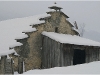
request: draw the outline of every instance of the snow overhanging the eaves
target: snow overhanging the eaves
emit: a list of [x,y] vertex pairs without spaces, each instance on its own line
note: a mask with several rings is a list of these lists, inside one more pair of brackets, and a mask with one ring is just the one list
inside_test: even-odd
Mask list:
[[23,44],[19,42],[18,42],[14,43],[14,44],[9,46],[9,48],[13,48],[16,47],[24,45]]
[[79,33],[80,34],[79,30],[74,27],[72,27],[72,31],[73,30]]
[[43,14],[36,19],[36,20],[38,20],[31,25],[35,25],[45,23],[45,21],[43,20],[40,21],[39,19],[41,18],[50,17],[52,15],[48,14]]
[[10,49],[9,51],[9,47],[21,46],[23,44],[16,42],[15,38],[16,39],[17,38],[18,39],[23,38],[27,38],[28,36],[27,35],[23,36],[22,32],[24,31],[25,32],[32,32],[37,30],[33,28],[29,25],[32,25],[38,23],[44,23],[44,21],[40,21],[39,18],[44,17],[51,16],[47,14],[41,14],[39,15],[31,16],[22,18],[10,19],[11,20],[0,21],[0,53],[2,54],[3,53],[7,53],[8,52],[9,54]]
[[[15,53],[14,54],[14,55],[18,55],[14,49],[11,50],[3,52],[0,52],[0,57],[5,55],[7,55],[7,59],[10,59],[9,54]],[[1,59],[2,58],[0,58],[0,59]]]
[[19,37],[14,38],[17,40],[17,39],[21,39],[28,38],[28,35],[27,34],[23,34]]
[[61,34],[53,32],[49,32],[43,31],[42,34],[52,39],[61,43],[69,44],[82,45],[95,46],[100,46],[100,43],[89,39],[84,38],[74,35],[65,34]]
[[36,31],[36,28],[31,28],[33,29],[24,30],[23,33],[28,32],[32,32]]

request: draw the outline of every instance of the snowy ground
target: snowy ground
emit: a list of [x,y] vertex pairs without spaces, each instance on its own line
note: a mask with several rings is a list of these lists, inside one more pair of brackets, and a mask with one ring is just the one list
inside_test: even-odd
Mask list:
[[100,74],[100,61],[95,61],[97,62],[93,62],[86,64],[88,63],[77,65],[73,66],[75,65],[71,66],[65,67],[57,67],[49,69],[44,69],[40,70],[36,69],[37,70],[31,70],[23,73],[24,75],[27,74]]

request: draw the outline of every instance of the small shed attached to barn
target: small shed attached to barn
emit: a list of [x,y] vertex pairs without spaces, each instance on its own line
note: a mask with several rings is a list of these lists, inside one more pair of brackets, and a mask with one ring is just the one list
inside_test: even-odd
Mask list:
[[42,38],[43,42],[42,43],[42,68],[48,68],[57,67],[66,66],[79,64],[88,63],[94,61],[99,61],[100,59],[100,43],[98,42],[92,41],[92,40],[80,37],[81,36],[67,34],[63,34],[52,32],[44,32],[46,31],[42,32],[42,36],[43,34]]

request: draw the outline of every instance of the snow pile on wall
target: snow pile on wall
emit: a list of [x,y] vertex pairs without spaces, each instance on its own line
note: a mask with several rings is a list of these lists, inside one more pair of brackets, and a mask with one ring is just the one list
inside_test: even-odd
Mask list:
[[71,44],[82,45],[95,46],[100,46],[100,43],[92,40],[80,37],[75,35],[72,35],[68,34],[70,35],[66,34],[62,34],[51,32],[47,32],[45,31],[41,33],[44,35],[50,37],[50,38],[55,40],[61,43],[65,43],[68,44],[66,43]]
[[13,39],[22,39],[28,37],[28,36],[24,34],[23,36],[22,32],[24,31],[25,32],[29,32],[36,31],[36,29],[31,27],[30,25],[42,23],[44,23],[44,21],[42,21],[38,20],[42,17],[46,17],[51,15],[45,14],[39,14],[41,15],[29,16],[31,17],[18,18],[9,20],[1,21],[0,22],[0,55],[2,55],[2,53],[6,53],[6,55],[8,51],[8,55],[10,53],[9,50],[10,52],[9,47],[19,46],[23,44],[19,43],[16,43],[16,40]]

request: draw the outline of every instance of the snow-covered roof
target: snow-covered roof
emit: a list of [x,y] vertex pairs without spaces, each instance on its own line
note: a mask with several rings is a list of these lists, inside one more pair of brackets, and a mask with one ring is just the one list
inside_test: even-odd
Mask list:
[[[7,55],[7,58],[10,59],[10,56],[9,58],[8,54],[14,53],[14,55],[18,55],[14,49],[8,51],[2,52],[4,51],[0,52],[0,56],[1,56]],[[0,58],[1,60],[1,57]]]
[[21,39],[28,38],[28,35],[26,34],[24,34],[19,37],[14,38],[16,39]]
[[9,51],[9,47],[19,46],[23,44],[16,42],[17,41],[13,39],[20,39],[28,37],[27,35],[23,35],[22,32],[31,32],[36,31],[36,29],[31,27],[30,25],[42,23],[45,23],[45,21],[40,21],[39,19],[42,17],[47,17],[51,15],[48,14],[42,14],[33,16],[21,18],[12,19],[3,21],[0,21],[0,56],[5,53],[7,54],[8,53],[9,54],[13,52],[10,50]]
[[73,30],[79,33],[80,34],[79,30],[74,27],[72,27],[72,31]]
[[78,45],[82,45],[95,46],[100,46],[100,43],[89,39],[83,38],[79,36],[67,34],[61,34],[53,32],[49,32],[43,31],[42,34],[52,39],[61,43],[72,44]]

